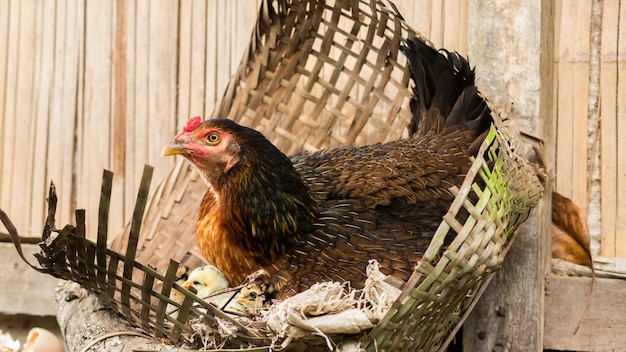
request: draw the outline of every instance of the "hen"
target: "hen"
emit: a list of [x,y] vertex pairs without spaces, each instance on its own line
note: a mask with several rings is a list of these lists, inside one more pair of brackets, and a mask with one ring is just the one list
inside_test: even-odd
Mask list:
[[490,111],[474,84],[474,73],[467,61],[456,53],[437,51],[417,40],[409,40],[402,49],[407,57],[414,85],[410,106],[413,116],[409,129],[410,137],[383,144],[340,148],[312,153],[300,153],[288,158],[260,133],[226,119],[217,119],[201,122],[199,117],[192,118],[170,144],[163,149],[162,155],[182,155],[194,165],[208,186],[197,220],[197,243],[207,261],[221,270],[232,284],[238,284],[256,270],[265,269],[279,297],[289,296],[322,281],[350,281],[354,287],[361,287],[366,278],[364,272],[370,259],[378,260],[382,273],[406,280],[429,244],[433,234],[453,199],[449,188],[461,183],[471,163],[470,156],[476,153],[491,122]]

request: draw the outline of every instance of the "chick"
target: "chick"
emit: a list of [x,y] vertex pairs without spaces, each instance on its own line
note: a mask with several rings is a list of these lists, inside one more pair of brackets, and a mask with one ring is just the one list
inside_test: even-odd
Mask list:
[[247,314],[256,315],[260,309],[267,307],[271,302],[272,295],[274,290],[267,284],[250,283],[240,289],[238,298],[236,300],[237,303],[244,307]]
[[208,265],[194,269],[189,275],[186,281],[181,286],[187,289],[192,287],[196,290],[199,297],[206,298],[217,291],[225,289],[229,287],[229,283],[221,271],[212,265]]
[[[188,278],[180,285],[186,289],[194,288],[197,296],[206,300],[227,313],[231,313],[237,315],[246,315],[245,310],[243,306],[235,301],[234,297],[237,291],[228,291],[214,295],[216,292],[229,288],[229,283],[221,271],[212,265],[207,265],[196,269],[189,273]],[[182,304],[184,296],[179,290],[173,290],[169,297],[175,302]],[[177,314],[178,308],[172,305],[169,306],[173,309],[168,309],[168,314],[172,315]]]
[[181,284],[187,280],[188,278],[190,269],[187,266],[181,265],[177,268],[175,275],[175,282]]

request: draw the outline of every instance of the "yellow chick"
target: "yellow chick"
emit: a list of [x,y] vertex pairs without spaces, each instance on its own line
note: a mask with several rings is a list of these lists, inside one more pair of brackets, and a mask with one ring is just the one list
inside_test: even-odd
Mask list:
[[[196,295],[206,300],[224,311],[228,313],[232,313],[236,315],[246,315],[246,309],[233,298],[238,293],[235,291],[228,291],[216,295],[212,295],[229,287],[229,283],[221,271],[212,265],[207,265],[196,269],[190,272],[187,279],[180,285],[189,290],[192,286],[196,291]],[[184,295],[177,290],[173,290],[169,297],[180,305],[184,299]],[[177,308],[171,305],[172,309],[168,309],[168,314],[174,316],[177,312]]]
[[197,296],[205,298],[218,291],[225,289],[229,287],[229,283],[221,271],[212,265],[208,265],[194,269],[189,275],[186,281],[181,286],[187,289],[194,288],[197,292]]

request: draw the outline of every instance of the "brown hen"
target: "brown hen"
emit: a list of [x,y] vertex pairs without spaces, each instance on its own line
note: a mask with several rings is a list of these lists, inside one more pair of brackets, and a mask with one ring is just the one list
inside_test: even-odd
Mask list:
[[406,280],[424,251],[453,198],[450,187],[461,183],[491,121],[490,111],[474,86],[474,73],[467,61],[456,53],[439,52],[417,40],[409,40],[401,50],[406,54],[415,86],[411,107],[413,118],[409,127],[410,137],[384,144],[341,148],[313,153],[300,153],[288,158],[258,132],[225,119],[218,119],[201,122],[199,117],[192,118],[171,143],[164,148],[163,155],[183,155],[196,167],[208,186],[197,220],[197,243],[207,261],[221,270],[232,284],[238,284],[257,269],[265,269],[280,297],[286,297],[321,281],[350,281],[354,287],[361,287],[365,279],[365,269],[370,259],[379,260],[381,272]]

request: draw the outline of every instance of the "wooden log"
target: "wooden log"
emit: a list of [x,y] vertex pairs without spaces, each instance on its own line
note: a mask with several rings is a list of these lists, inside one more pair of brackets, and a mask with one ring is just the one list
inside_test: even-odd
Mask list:
[[[546,141],[545,147],[547,166],[551,170],[553,150],[550,144],[552,132],[551,116],[552,112],[553,23],[554,13],[552,1],[515,0],[506,2],[491,0],[469,0],[468,23],[469,34],[468,55],[476,69],[479,89],[499,108],[503,110],[510,116],[512,128],[526,131]],[[536,209],[533,216],[518,230],[518,234],[502,266],[464,326],[463,347],[465,351],[543,351],[543,335],[544,283],[550,256],[550,204],[551,194],[548,186],[545,193],[544,200]]]
[[90,294],[76,283],[66,281],[59,285],[56,296],[58,303],[57,318],[59,325],[64,333],[66,348],[66,352],[83,351],[87,350],[94,351],[124,351],[147,350],[157,351],[164,350],[171,350],[172,346],[147,336],[138,329],[133,327],[129,322],[109,310],[94,294]]

